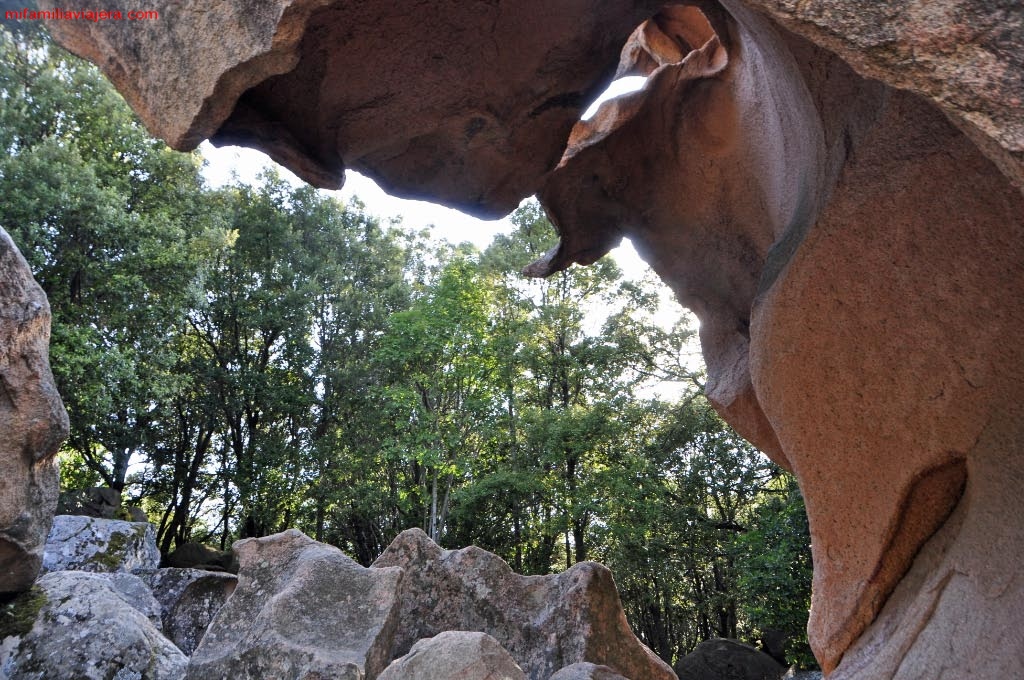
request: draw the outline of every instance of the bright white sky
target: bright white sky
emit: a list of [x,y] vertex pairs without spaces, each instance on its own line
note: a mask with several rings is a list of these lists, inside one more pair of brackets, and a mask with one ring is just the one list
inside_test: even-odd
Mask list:
[[[343,188],[336,193],[346,202],[355,196],[364,203],[368,213],[382,219],[384,223],[390,218],[400,216],[405,227],[415,230],[429,227],[431,234],[438,239],[446,239],[453,243],[470,242],[483,251],[497,234],[511,232],[514,227],[508,219],[485,221],[446,207],[427,202],[393,197],[387,194],[368,178],[349,170]],[[217,148],[204,141],[199,149],[207,162],[203,175],[212,186],[217,187],[230,183],[235,176],[244,183],[254,184],[263,168],[276,165],[269,157],[256,150],[233,146]],[[628,278],[640,278],[647,272],[647,266],[627,241],[611,253]],[[299,185],[302,181],[284,167],[277,166],[281,175],[294,184]]]

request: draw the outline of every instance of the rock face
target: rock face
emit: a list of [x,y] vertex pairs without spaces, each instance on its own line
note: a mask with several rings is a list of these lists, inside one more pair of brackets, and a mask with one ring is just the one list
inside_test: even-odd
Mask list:
[[294,529],[271,537],[236,542],[240,565],[237,588],[219,612],[192,656],[187,676],[191,680],[214,678],[363,678],[524,678],[546,680],[559,669],[577,662],[603,663],[629,678],[676,680],[671,670],[636,639],[626,623],[610,573],[598,564],[583,563],[558,576],[526,577],[515,575],[499,557],[476,548],[444,552],[418,529],[403,532],[371,568],[363,568],[336,549],[314,541]]
[[146,578],[158,605],[158,619],[165,635],[188,656],[192,654],[217,613],[235,589],[237,580],[234,575],[193,569],[166,568],[158,570]]
[[449,631],[416,643],[408,654],[392,662],[378,678],[378,680],[434,680],[442,677],[448,680],[525,680],[525,675],[505,649],[493,638],[483,633],[462,631]]
[[[751,369],[761,401],[806,489],[816,566],[811,633],[818,653],[836,678],[960,676],[1003,677],[1020,666],[1005,649],[1020,648],[1024,585],[1017,576],[1024,549],[1024,523],[1012,513],[1024,475],[1024,399],[1024,351],[1017,325],[1024,322],[1024,200],[989,161],[940,114],[916,97],[893,93],[880,120],[847,163],[830,205],[753,311]],[[1007,631],[1005,639],[982,631]]]
[[160,556],[155,543],[153,524],[110,520],[74,515],[59,515],[54,518],[52,529],[46,543],[42,566],[44,571],[58,571],[67,570],[95,572],[151,573],[159,567]]
[[562,669],[553,675],[549,680],[628,680],[607,666],[596,665],[591,663],[584,662],[570,665]]
[[833,51],[864,76],[880,80],[893,87],[918,93],[936,103],[1019,187],[1024,187],[1024,8],[1018,2],[988,2],[984,0],[939,0],[921,4],[897,1],[851,2],[843,0],[815,0],[806,3],[793,0],[747,0],[747,4],[772,16],[789,29]]
[[700,643],[695,650],[678,661],[675,667],[679,680],[780,680],[786,672],[786,668],[764,653],[750,646],[729,639],[712,639]]
[[42,561],[43,550],[58,497],[58,476],[54,455],[68,433],[68,418],[54,385],[48,361],[50,310],[44,293],[32,277],[27,264],[6,232],[0,227],[0,432],[4,433],[0,441],[0,594],[27,590],[37,575]]
[[134,574],[121,572],[103,574],[121,597],[135,609],[147,617],[158,630],[163,630],[162,615],[162,610],[160,605],[146,581]]
[[315,542],[295,529],[269,537],[239,541],[233,546],[240,562],[237,588],[213,621],[191,659],[186,677],[190,680],[289,678],[332,678],[358,680],[375,677],[391,662],[390,649],[398,619],[397,595],[403,571],[396,569],[365,569],[333,547]]
[[15,680],[48,680],[54,678],[79,678],[91,680],[110,678],[136,678],[140,680],[181,680],[188,658],[167,640],[145,615],[137,610],[114,586],[107,575],[72,572],[54,572],[39,578],[36,588],[18,601],[29,617],[35,612],[31,626],[5,637],[0,648],[0,678]]
[[[837,678],[917,677],[1014,674],[1024,628],[1024,582],[1016,575],[1024,554],[1024,522],[1014,510],[1024,474],[1024,340],[1024,179],[1024,7],[1019,3],[948,0],[926,3],[769,0],[696,0],[690,4],[561,2],[557,11],[540,2],[481,4],[434,2],[427,18],[384,2],[278,1],[254,10],[182,11],[189,3],[162,3],[163,20],[151,22],[59,22],[52,28],[65,45],[99,62],[155,132],[186,149],[205,136],[258,146],[319,185],[337,184],[344,165],[363,170],[395,192],[438,199],[480,214],[500,212],[536,190],[562,233],[563,244],[532,269],[537,274],[596,259],[625,235],[700,318],[710,397],[727,421],[797,475],[807,501],[814,549],[815,583],[809,637],[823,667]],[[649,76],[645,90],[604,107],[593,120],[573,126],[580,109],[616,70]]]
[[400,567],[406,572],[401,584],[399,624],[390,655],[397,657],[407,653],[417,640],[435,636],[445,631],[481,631],[495,638],[512,656],[530,680],[545,680],[563,667],[579,662],[603,663],[630,678],[675,680],[671,669],[638,641],[627,624],[610,571],[597,563],[580,563],[558,575],[525,577],[514,574],[508,565],[497,556],[475,547],[445,552],[416,528],[402,533],[373,565],[374,569]]
[[[316,186],[339,187],[347,166],[368,175],[398,195],[438,198],[479,215],[501,216],[517,206],[521,197],[536,192],[543,174],[557,161],[569,129],[609,80],[622,42],[649,11],[644,1],[608,0],[597,14],[582,0],[554,4],[540,0],[493,4],[443,0],[432,3],[427,11],[410,12],[404,5],[346,0],[276,0],[255,6],[235,5],[213,13],[203,4],[153,3],[162,18],[154,21],[118,22],[120,27],[53,22],[49,28],[66,47],[98,63],[148,126],[179,149],[192,149],[203,139],[258,147]],[[88,8],[82,0],[59,6],[68,10]],[[197,50],[196,35],[217,36]],[[183,61],[174,69],[167,68],[168,53]],[[43,0],[41,8],[60,4]]]

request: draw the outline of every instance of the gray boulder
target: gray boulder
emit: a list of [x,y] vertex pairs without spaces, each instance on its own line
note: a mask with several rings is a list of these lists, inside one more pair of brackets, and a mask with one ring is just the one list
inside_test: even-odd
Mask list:
[[50,310],[45,294],[33,278],[27,263],[7,233],[0,227],[0,434],[0,585],[0,594],[28,591],[39,572],[44,546],[58,499],[58,475],[55,454],[68,433],[68,418],[54,384],[48,360],[48,345],[50,330]]
[[549,680],[629,680],[606,666],[584,662],[570,665],[562,669],[553,675]]
[[139,523],[72,515],[57,515],[54,520],[44,551],[42,567],[43,572],[64,571],[150,573],[158,568],[160,556],[156,546],[153,526],[148,523]]
[[304,679],[360,680],[378,676],[391,661],[390,651],[399,613],[397,600],[403,572],[399,569],[366,569],[333,547],[318,543],[294,529],[268,537],[238,541],[234,546],[240,565],[237,588],[216,616],[193,655],[187,671],[188,680]]
[[158,630],[163,630],[163,626],[161,614],[161,606],[147,583],[139,575],[123,572],[97,574],[108,580],[122,598],[137,610],[148,618]]
[[729,639],[711,639],[700,643],[695,650],[678,661],[675,669],[680,680],[780,680],[788,670],[766,654],[751,646]]
[[32,591],[21,596],[4,611],[0,652],[0,679],[7,680],[130,680],[180,680],[185,672],[187,657],[162,635],[146,615],[136,609],[131,600],[115,587],[109,575],[78,572],[52,572],[41,577]]
[[164,634],[187,655],[191,655],[215,616],[235,589],[238,578],[231,574],[193,569],[166,568],[158,570],[147,577],[147,581],[158,604],[159,614]]
[[415,642],[448,631],[480,631],[493,636],[512,656],[530,680],[546,680],[561,668],[581,661],[608,666],[628,678],[648,680],[676,680],[673,670],[640,642],[628,626],[611,573],[607,568],[592,562],[579,563],[561,574],[546,576],[523,576],[515,574],[501,558],[475,547],[452,551],[443,550],[418,529],[402,532],[371,568],[401,567],[406,573],[401,583],[399,627],[391,652],[392,659],[408,653]]
[[406,655],[394,661],[378,676],[377,680],[437,680],[441,678],[448,680],[525,680],[525,675],[506,650],[492,637],[484,633],[461,631],[448,631],[431,638],[418,641]]

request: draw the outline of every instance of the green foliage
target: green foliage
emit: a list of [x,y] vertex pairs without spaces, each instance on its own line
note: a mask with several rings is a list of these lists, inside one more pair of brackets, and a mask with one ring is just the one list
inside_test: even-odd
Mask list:
[[793,478],[787,475],[784,479],[785,485],[776,494],[772,494],[754,509],[751,530],[740,536],[737,542],[737,561],[739,568],[738,590],[742,596],[747,625],[754,637],[765,631],[780,631],[788,637],[787,659],[805,668],[816,668],[816,663],[806,638],[807,613],[810,607],[810,588],[812,573],[809,530],[803,500]]
[[49,600],[40,586],[34,586],[29,590],[17,595],[10,601],[0,605],[0,641],[9,637],[23,637],[31,631],[40,612]]

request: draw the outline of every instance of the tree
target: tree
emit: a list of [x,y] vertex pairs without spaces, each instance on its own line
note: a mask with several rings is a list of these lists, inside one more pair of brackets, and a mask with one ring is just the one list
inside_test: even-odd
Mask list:
[[804,668],[817,668],[806,637],[807,618],[810,605],[810,588],[813,570],[811,556],[809,527],[802,497],[793,477],[786,474],[780,481],[778,493],[768,494],[762,503],[755,508],[750,521],[751,529],[737,538],[737,586],[742,604],[741,608],[751,637],[764,637],[774,631],[786,637],[786,659]]
[[483,448],[480,426],[492,419],[497,401],[494,387],[495,357],[489,342],[491,293],[469,260],[455,259],[442,270],[436,283],[407,310],[393,314],[377,355],[377,360],[391,377],[385,396],[394,430],[385,446],[410,467],[412,481],[422,513],[422,528],[435,540],[440,540],[445,530],[454,488],[466,474],[464,461],[478,456]]
[[51,350],[53,370],[72,422],[68,446],[91,471],[116,490],[124,489],[130,458],[144,447],[150,405],[167,387],[168,370],[174,361],[161,340],[179,314],[193,269],[188,244],[211,226],[202,207],[198,157],[174,153],[145,133],[123,101],[95,69],[48,43],[42,33],[15,34],[2,30],[0,40],[5,66],[0,72],[0,122],[0,190],[6,198],[0,206],[0,220],[25,253],[54,310]]

